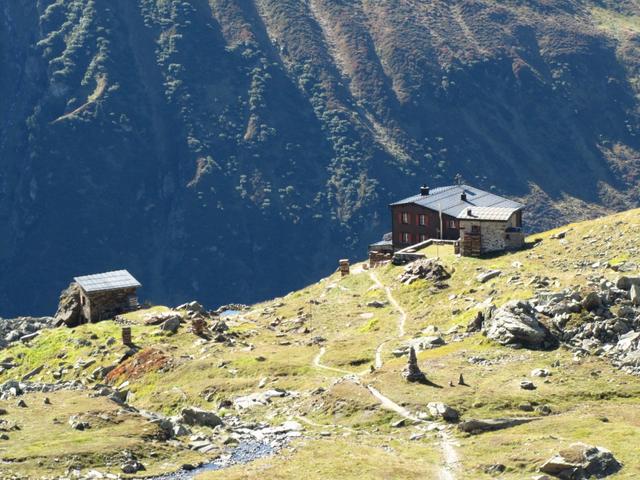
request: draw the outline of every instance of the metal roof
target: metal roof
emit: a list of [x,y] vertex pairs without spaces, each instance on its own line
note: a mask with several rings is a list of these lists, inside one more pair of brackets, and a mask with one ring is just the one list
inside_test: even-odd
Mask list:
[[142,286],[127,270],[120,270],[118,271],[114,271],[84,276],[76,277],[74,279],[81,287],[81,288],[87,292],[107,291],[125,288],[137,288]]
[[515,208],[501,207],[469,207],[462,211],[458,218],[462,220],[477,220],[500,221],[506,221],[519,209]]
[[[524,208],[523,204],[492,193],[488,192],[466,185],[453,185],[431,189],[429,195],[415,195],[391,204],[391,206],[407,204],[416,204],[435,211],[439,211],[452,217],[459,218],[468,207],[487,207],[508,208],[514,211]],[[462,200],[461,195],[466,193],[466,200]]]

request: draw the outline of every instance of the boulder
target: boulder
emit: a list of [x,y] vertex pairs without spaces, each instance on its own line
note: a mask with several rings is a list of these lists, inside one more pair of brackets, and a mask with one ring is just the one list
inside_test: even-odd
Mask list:
[[495,419],[469,419],[458,424],[458,427],[462,432],[474,434],[504,429],[513,427],[537,420],[534,418],[497,418]]
[[186,407],[181,410],[181,418],[183,423],[193,426],[204,426],[212,428],[223,424],[222,420],[215,413],[194,407]]
[[525,301],[512,301],[497,310],[491,309],[487,312],[483,325],[483,333],[489,338],[503,345],[532,348],[547,348],[553,345],[555,341],[546,327],[537,320],[536,311],[530,303]]
[[592,477],[601,478],[611,475],[619,471],[622,466],[615,458],[611,452],[601,447],[591,446],[581,443],[571,444],[568,449],[563,450],[543,464],[540,468],[540,472],[552,475],[565,480],[580,480]]
[[82,314],[82,308],[80,298],[80,288],[78,284],[73,282],[61,293],[58,308],[54,317],[56,325],[65,325],[68,327],[74,327],[84,322],[84,318]]
[[589,292],[582,301],[582,306],[585,310],[590,311],[594,311],[601,307],[602,307],[602,300],[599,295],[595,292]]
[[533,377],[547,377],[551,375],[551,372],[548,370],[539,368],[537,369],[532,370],[531,375]]
[[533,382],[526,380],[520,382],[520,388],[526,390],[534,390],[537,388]]
[[476,278],[479,283],[485,283],[494,278],[498,277],[502,272],[499,270],[489,270],[489,271],[479,274]]
[[616,281],[616,287],[619,289],[629,291],[633,285],[640,287],[640,277],[636,277],[620,276]]
[[367,307],[376,308],[382,308],[388,304],[388,302],[378,301],[380,300],[373,300],[375,301],[371,301],[366,304]]
[[448,422],[457,422],[460,416],[458,411],[447,405],[443,403],[439,402],[431,402],[426,405],[432,417],[437,418],[441,418]]
[[161,330],[166,331],[173,333],[177,332],[180,326],[181,322],[181,318],[179,315],[175,315],[168,318],[164,321],[160,327]]

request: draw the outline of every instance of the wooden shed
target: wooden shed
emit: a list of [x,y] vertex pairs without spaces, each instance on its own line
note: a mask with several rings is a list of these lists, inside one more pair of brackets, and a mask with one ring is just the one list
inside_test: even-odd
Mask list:
[[137,290],[142,285],[126,270],[121,270],[76,277],[73,280],[80,286],[80,303],[85,321],[94,322],[114,317],[116,315],[137,309],[138,305]]

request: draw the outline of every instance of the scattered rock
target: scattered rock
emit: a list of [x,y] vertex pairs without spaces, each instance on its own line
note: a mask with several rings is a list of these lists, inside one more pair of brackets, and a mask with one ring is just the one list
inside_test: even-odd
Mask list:
[[537,369],[532,370],[531,375],[533,377],[547,377],[551,375],[551,372],[548,370],[539,368]]
[[203,305],[198,302],[196,300],[180,305],[175,309],[180,310],[184,310],[188,312],[194,312],[192,313],[202,314],[206,313],[206,311]]
[[581,443],[571,444],[568,449],[561,451],[542,465],[540,471],[563,479],[572,480],[580,480],[592,477],[601,478],[611,475],[619,471],[622,466],[615,458],[611,452],[601,447],[591,446]]
[[526,390],[534,390],[537,388],[533,382],[526,380],[520,382],[520,388]]
[[264,406],[270,403],[272,398],[284,397],[292,394],[283,390],[273,389],[262,392],[259,392],[245,396],[236,398],[233,403],[237,409],[242,410],[254,408],[260,406]]

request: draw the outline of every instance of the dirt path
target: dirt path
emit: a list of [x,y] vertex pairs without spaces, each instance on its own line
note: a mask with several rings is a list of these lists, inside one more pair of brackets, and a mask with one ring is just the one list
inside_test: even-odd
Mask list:
[[444,461],[444,465],[439,470],[439,480],[455,480],[456,478],[455,473],[459,466],[459,459],[457,451],[449,433],[445,430],[441,430],[438,435],[440,440],[440,446],[442,450]]
[[[399,312],[398,327],[398,337],[401,338],[405,336],[405,325],[407,317],[406,311],[402,308],[393,295],[390,288],[382,284],[382,283],[374,272],[369,271],[369,275],[374,284],[385,291],[389,303]],[[382,352],[385,345],[391,340],[388,339],[379,344],[376,349],[374,367],[379,370],[383,365]]]
[[339,373],[346,375],[356,375],[356,373],[349,371],[336,368],[327,366],[322,364],[321,361],[322,358],[326,352],[326,348],[321,346],[320,352],[314,357],[313,362],[313,366],[321,369],[334,372]]
[[370,277],[374,283],[385,291],[388,300],[393,307],[399,312],[398,329],[398,337],[405,337],[405,326],[407,317],[407,313],[397,301],[393,295],[390,288],[382,284],[382,283],[374,272],[370,271],[369,273]]
[[[453,441],[449,433],[445,428],[438,432],[439,445],[442,451],[443,462],[438,471],[438,480],[456,480],[456,472],[459,466],[459,457]],[[392,411],[404,418],[413,422],[417,422],[429,425],[435,425],[435,422],[428,422],[419,418],[408,410],[398,404],[371,385],[366,385],[367,390],[379,401],[382,408]],[[376,285],[384,290],[389,302],[399,312],[398,327],[398,338],[404,337],[407,314],[394,297],[390,288],[383,284],[374,272],[369,271],[369,276]],[[313,358],[313,366],[325,370],[352,376],[354,382],[361,384],[361,376],[367,373],[366,371],[357,373],[323,365],[321,361],[326,351],[326,347],[321,347],[320,352]],[[376,370],[382,368],[383,364],[382,354],[384,346],[393,339],[389,337],[376,347],[374,366]]]

